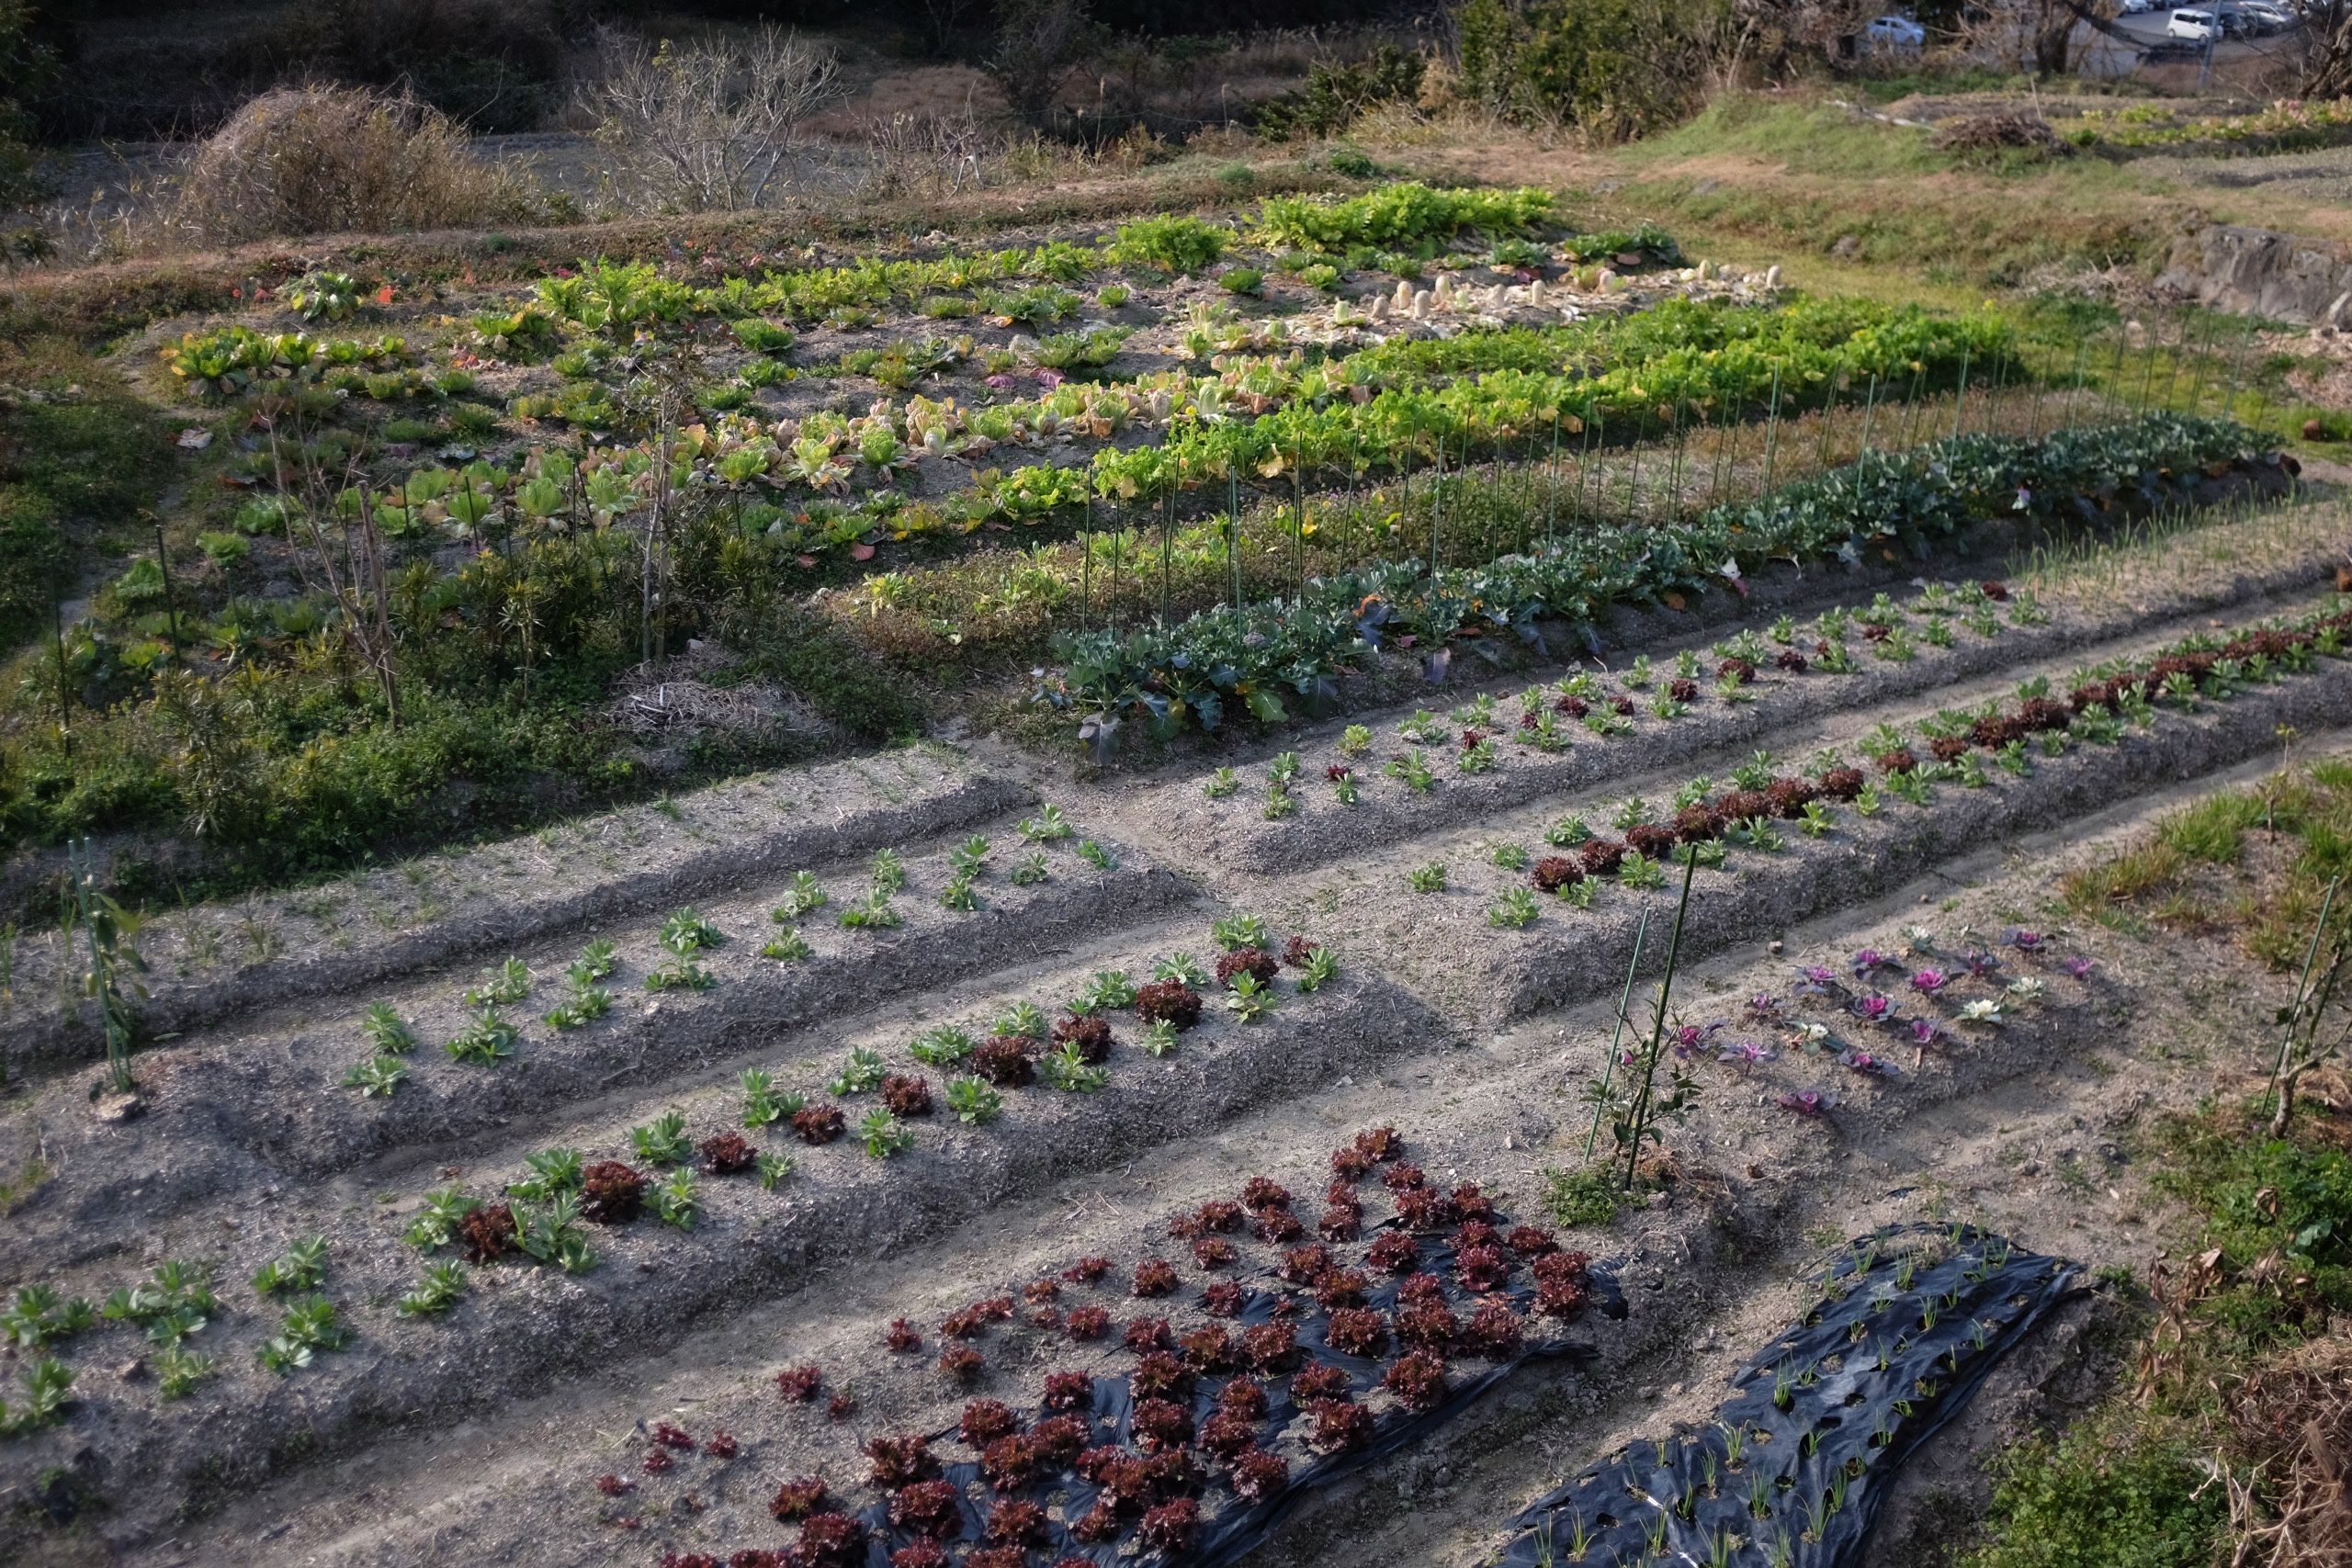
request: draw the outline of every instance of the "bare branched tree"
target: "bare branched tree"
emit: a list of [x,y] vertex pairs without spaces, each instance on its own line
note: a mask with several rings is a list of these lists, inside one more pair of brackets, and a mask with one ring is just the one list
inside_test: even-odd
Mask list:
[[998,7],[999,26],[994,49],[981,67],[1001,89],[1010,107],[1030,123],[1042,125],[1049,116],[1058,95],[1077,69],[1101,44],[1100,31],[1090,17],[1087,0],[1003,0]]
[[2286,40],[2298,64],[2298,95],[2306,98],[2331,98],[2352,95],[2352,0],[2307,0],[2301,12],[2302,25]]
[[1968,6],[1962,10],[1958,28],[1963,46],[1986,55],[2002,68],[2029,68],[2042,76],[2069,74],[2076,62],[2081,26],[2086,23],[2098,30],[2114,32],[2113,20],[2120,8],[2119,0],[1995,0],[1990,4]]
[[675,209],[707,210],[755,208],[788,180],[805,121],[839,96],[838,61],[831,50],[804,42],[795,34],[767,25],[738,45],[711,40],[680,47],[667,39],[650,50],[639,37],[609,31],[600,38],[598,79],[585,92],[586,106],[596,118],[598,141],[613,158],[616,177],[655,206]]

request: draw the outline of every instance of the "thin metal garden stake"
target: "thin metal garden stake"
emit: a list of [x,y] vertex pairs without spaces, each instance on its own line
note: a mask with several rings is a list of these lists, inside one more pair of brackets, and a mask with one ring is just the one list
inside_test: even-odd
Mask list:
[[1235,606],[1239,609],[1243,601],[1241,569],[1238,554],[1241,517],[1238,496],[1238,468],[1228,462],[1228,523],[1227,539],[1227,551],[1232,577]]
[[1552,419],[1552,436],[1549,467],[1549,491],[1546,513],[1546,547],[1555,543],[1556,514],[1559,493],[1559,471],[1561,421],[1559,412],[1555,408]]
[[2250,322],[2242,333],[2236,353],[2233,356],[2229,393],[2229,402],[2225,413],[2227,417],[2234,418],[2238,400],[2242,392],[2243,383],[2242,376],[2245,355],[2253,340],[2255,330]]
[[2075,426],[2076,403],[2082,386],[2082,371],[2087,347],[2087,333],[2078,335],[2075,356],[2070,377],[2066,401],[2065,426],[2070,433]]
[[1926,368],[1924,361],[1915,373],[1908,397],[1908,405],[1902,445],[1906,448],[1916,445]]
[[1633,462],[1629,485],[1629,496],[1626,514],[1629,520],[1636,518],[1640,515],[1639,488],[1642,451],[1642,446],[1637,431],[1636,439],[1632,445]]
[[2160,345],[2159,334],[2151,327],[2147,333],[2147,343],[2143,357],[2143,372],[2135,412],[2144,414],[2149,405],[2149,399],[2153,389],[2153,374],[2157,350]]
[[2109,400],[2112,402],[2120,401],[2128,407],[2128,394],[2122,391],[2128,341],[2128,332],[2124,323],[2118,321],[2116,353],[2105,388]]
[[1951,437],[1956,439],[1960,434],[1964,417],[1965,400],[1967,393],[1971,345],[1964,342],[1959,375],[1956,402]]
[[1163,501],[1162,520],[1161,583],[1157,624],[1163,626],[1167,624],[1169,615],[1172,565],[1172,540],[1174,529],[1175,489],[1172,481]]
[[2297,987],[2295,1007],[2287,1016],[2278,1052],[2263,1102],[2267,1106],[2278,1090],[2280,1078],[2284,1074],[2296,1024],[2307,998],[2311,977],[2335,899],[2345,880],[2345,874],[2339,874],[2330,883],[2312,934]]
[[1863,403],[1863,449],[1853,454],[1853,492],[1859,497],[1863,491],[1863,468],[1870,453],[1870,424],[1876,419],[1879,409],[1879,380],[1875,370],[1870,379],[1870,400]]
[[2191,396],[2188,412],[2193,418],[2201,412],[2202,389],[2211,361],[2211,336],[2210,330],[2200,334],[2195,358],[2195,372],[2192,378]]
[[74,754],[73,733],[70,719],[70,689],[66,657],[62,638],[62,572],[52,582],[52,634],[56,670],[60,737],[62,754],[70,761]]
[[1769,492],[1772,484],[1776,455],[1777,433],[1780,412],[1781,367],[1777,362],[1773,367],[1768,415],[1768,431],[1762,489]]
[[1670,433],[1674,445],[1670,461],[1668,492],[1668,504],[1669,516],[1679,510],[1680,504],[1686,431],[1679,422],[1679,397],[1670,406]]
[[1596,447],[1601,448],[1605,454],[1605,416],[1597,413],[1593,398],[1587,400],[1587,419],[1583,454],[1579,460],[1578,488],[1576,513],[1577,525],[1581,532],[1586,511],[1585,501],[1587,487],[1590,475],[1592,455]]
[[1304,510],[1304,481],[1301,449],[1295,446],[1293,453],[1295,558],[1296,592],[1303,596],[1305,573],[1304,548],[1306,527]]
[[1442,434],[1439,434],[1436,444],[1432,476],[1431,504],[1432,510],[1430,570],[1433,576],[1439,567],[1440,532],[1442,521],[1443,463],[1444,451]]
[[1641,1089],[1634,1101],[1625,1187],[1630,1191],[1634,1182],[1639,1156],[1653,1101],[1655,1072],[1663,1051],[1670,996],[1679,960],[1679,951],[1698,858],[1694,852],[1687,858],[1685,877],[1669,941],[1669,949],[1656,1006],[1652,1038],[1644,1057],[1644,1077]]
[[1080,540],[1081,549],[1081,626],[1091,629],[1091,573],[1093,531],[1093,498],[1091,490],[1084,499]]
[[1645,906],[1641,914],[1607,1053],[1593,1116],[1584,1148],[1585,1162],[1590,1162],[1606,1102],[1607,1091],[1613,1079],[1613,1072],[1623,1031],[1629,1021],[1630,997],[1635,982],[1651,912]]
[[154,525],[158,553],[158,563],[166,607],[167,631],[171,645],[174,666],[179,666],[183,660],[175,599],[173,590],[163,524],[158,517]]

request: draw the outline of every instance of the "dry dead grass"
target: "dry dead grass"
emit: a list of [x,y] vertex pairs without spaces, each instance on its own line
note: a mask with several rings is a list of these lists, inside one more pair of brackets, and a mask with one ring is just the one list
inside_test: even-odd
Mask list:
[[357,88],[308,87],[276,90],[251,100],[198,149],[179,178],[164,222],[172,234],[213,244],[232,244],[270,237],[355,231],[403,231],[510,221],[531,213],[536,205],[530,186],[515,175],[483,164],[472,154],[465,132],[445,116],[413,100]]
[[2260,1563],[2271,1568],[2337,1568],[2352,1562],[2352,1338],[2339,1332],[2303,1345],[2250,1376],[2231,1406],[2231,1420],[2237,1439],[2256,1460],[2261,1476],[2267,1480],[2271,1517],[2261,1517],[2248,1484],[2233,1478],[2233,1567]]

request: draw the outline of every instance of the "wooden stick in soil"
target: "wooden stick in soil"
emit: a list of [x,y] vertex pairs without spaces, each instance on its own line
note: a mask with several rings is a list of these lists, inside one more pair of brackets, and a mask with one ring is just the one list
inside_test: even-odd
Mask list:
[[1698,858],[1693,852],[1685,862],[1686,873],[1675,919],[1669,937],[1669,947],[1655,1012],[1652,1038],[1645,1054],[1643,1083],[1634,1100],[1624,1187],[1629,1192],[1634,1188],[1643,1139],[1646,1132],[1653,1098],[1655,1072],[1662,1053],[1672,986],[1676,976],[1679,948]]
[[1613,1070],[1623,1031],[1629,1021],[1630,997],[1634,985],[1651,912],[1645,907],[1641,914],[1607,1053],[1593,1116],[1584,1145],[1584,1160],[1590,1163],[1605,1104],[1607,1091],[1613,1079]]
[[[2309,998],[2311,977],[2337,892],[2345,880],[2341,874],[2331,882],[2314,926],[2300,976],[2294,1003],[2285,1018],[2281,1042],[2263,1101],[2266,1106],[2278,1094],[2297,1028]],[[2287,1108],[2282,1104],[2274,1122],[2274,1135],[2283,1131]]]

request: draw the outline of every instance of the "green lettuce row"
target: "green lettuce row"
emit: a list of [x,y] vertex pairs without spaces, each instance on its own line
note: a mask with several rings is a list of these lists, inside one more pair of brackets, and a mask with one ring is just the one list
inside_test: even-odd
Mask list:
[[2056,432],[2040,441],[1975,433],[1898,454],[1869,453],[1860,462],[1668,526],[1615,525],[1592,528],[1553,546],[1475,567],[1430,570],[1421,561],[1390,561],[1308,581],[1296,598],[1204,612],[1165,628],[1058,634],[1042,697],[1080,717],[1080,734],[1105,756],[1130,718],[1170,734],[1191,722],[1215,731],[1235,703],[1263,722],[1284,718],[1292,701],[1320,707],[1336,696],[1336,677],[1389,646],[1409,646],[1437,680],[1458,646],[1496,659],[1510,643],[1544,650],[1544,623],[1566,622],[1589,642],[1606,610],[1728,584],[1742,590],[1742,573],[1770,560],[1861,562],[1865,551],[1926,555],[1931,544],[1989,514],[2008,514],[2042,523],[2067,514],[2096,521],[2118,495],[2154,504],[2178,478],[2212,466],[2244,464],[2267,449],[2261,435],[2233,423],[2158,412],[2110,426]]

